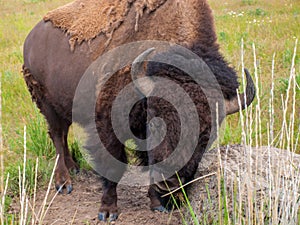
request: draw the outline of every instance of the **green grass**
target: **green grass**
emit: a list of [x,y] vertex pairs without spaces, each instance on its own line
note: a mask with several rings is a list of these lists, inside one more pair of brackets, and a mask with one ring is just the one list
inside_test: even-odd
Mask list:
[[[298,42],[295,60],[296,80],[296,90],[289,90],[290,67],[293,62],[295,40],[300,37],[300,4],[295,0],[264,0],[260,1],[250,0],[230,0],[221,4],[216,0],[208,0],[214,13],[217,33],[221,51],[225,57],[236,69],[241,74],[242,63],[241,58],[241,45],[243,39],[244,47],[244,64],[254,75],[254,69],[256,65],[260,91],[261,129],[259,143],[264,145],[268,144],[268,134],[270,118],[269,108],[270,96],[270,88],[272,84],[271,75],[274,71],[274,113],[275,117],[273,129],[275,136],[281,132],[284,117],[288,125],[291,121],[291,115],[293,111],[293,93],[295,93],[295,108],[296,112],[292,141],[283,141],[278,138],[273,142],[276,146],[295,150],[300,153],[299,141],[296,147],[296,141],[299,137],[300,112],[300,47]],[[5,174],[10,171],[10,180],[9,193],[18,193],[18,167],[22,169],[23,139],[23,126],[27,125],[27,140],[28,156],[26,178],[28,182],[28,189],[33,190],[33,177],[36,157],[40,158],[38,179],[43,185],[50,178],[49,168],[53,163],[55,155],[53,146],[47,134],[47,125],[43,117],[32,102],[21,73],[22,63],[22,46],[26,36],[36,23],[40,20],[46,12],[70,1],[68,0],[12,0],[8,1],[1,1],[0,44],[0,67],[2,90],[2,118],[3,136],[4,162]],[[242,124],[237,114],[227,117],[224,134],[221,144],[242,143]],[[71,134],[70,146],[80,165],[85,168],[89,168],[79,151],[80,145]],[[287,106],[288,106],[286,116],[282,112],[283,107],[281,98],[285,99],[289,91],[290,96]],[[254,62],[253,44],[255,44],[256,61]],[[273,56],[275,52],[275,65],[272,70]],[[129,143],[129,150],[136,147]],[[256,109],[254,105],[251,111],[255,112]],[[254,141],[256,134],[251,134]]]
[[33,115],[30,115],[31,119],[27,129],[28,134],[27,147],[30,152],[34,153],[35,156],[48,160],[53,159],[55,156],[55,149],[52,142],[49,137],[48,135],[47,128],[47,124],[43,116],[42,116],[37,108],[35,108]]
[[[255,44],[257,61],[255,63],[258,67],[258,75],[260,79],[262,110],[262,120],[268,122],[268,103],[270,95],[271,77],[273,55],[275,52],[275,66],[274,70],[275,76],[275,101],[278,107],[275,108],[275,114],[279,116],[275,122],[275,130],[280,130],[282,118],[281,108],[281,94],[286,95],[284,89],[286,86],[282,81],[289,79],[290,71],[295,43],[296,38],[299,38],[300,30],[298,25],[300,22],[300,5],[293,1],[234,1],[232,0],[220,5],[217,1],[211,0],[209,2],[214,11],[216,27],[221,50],[225,57],[238,71],[241,75],[241,41],[243,38],[244,44],[244,59],[245,67],[249,69],[252,74],[254,74],[254,63],[252,45]],[[239,118],[235,114],[227,118],[227,125],[225,135],[222,144],[226,144],[237,143],[241,141]],[[300,63],[299,58],[300,49],[299,41],[295,61],[295,69],[299,77]],[[262,144],[267,144],[267,133],[266,124],[262,124],[263,136]],[[296,100],[300,101],[299,91],[297,91]],[[299,125],[299,117],[295,123]],[[299,111],[299,102],[296,107]]]

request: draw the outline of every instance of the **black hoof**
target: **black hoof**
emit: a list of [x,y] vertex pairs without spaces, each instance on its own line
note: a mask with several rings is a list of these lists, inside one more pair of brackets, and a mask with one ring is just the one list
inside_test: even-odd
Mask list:
[[109,218],[109,222],[113,222],[117,220],[118,216],[118,214],[116,213],[112,213],[114,214],[110,214]]
[[162,206],[157,206],[159,207],[155,207],[151,210],[165,213],[167,213],[169,212],[166,208]]
[[80,169],[78,168],[75,169],[75,174],[79,174],[80,173]]
[[70,194],[71,193],[73,189],[72,185],[68,185],[66,188],[67,190],[67,194]]
[[101,213],[101,211],[98,215],[98,219],[101,221],[106,221],[107,217],[108,214],[105,212]]
[[56,185],[56,189],[59,194],[62,194],[63,192],[63,185]]
[[74,168],[69,171],[74,175],[75,175],[79,174],[80,170],[79,168]]
[[73,188],[71,184],[66,186],[62,185],[56,185],[56,189],[59,194],[63,194],[63,190],[65,186],[66,188],[67,194],[70,194],[72,192]]
[[107,221],[107,218],[109,223],[114,222],[117,220],[118,216],[118,214],[117,213],[113,213],[108,215],[108,213],[106,212],[100,212],[98,215],[98,219],[101,221]]

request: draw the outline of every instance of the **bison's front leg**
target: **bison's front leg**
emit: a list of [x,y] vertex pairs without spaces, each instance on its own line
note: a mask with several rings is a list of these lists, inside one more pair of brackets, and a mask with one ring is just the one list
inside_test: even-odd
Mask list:
[[[111,164],[109,159],[106,158],[107,156],[102,155],[103,159],[100,161],[104,164],[105,171],[102,171],[106,177],[102,177],[102,185],[103,195],[101,200],[101,204],[98,217],[100,221],[107,221],[111,222],[116,220],[118,216],[117,195],[116,189],[119,181],[120,181],[126,169],[126,156],[123,144],[118,141],[116,137],[113,135],[109,137],[105,135],[107,139],[105,139],[104,144],[109,153],[120,162],[123,162],[118,165]],[[101,135],[100,133],[100,137],[104,137]]]
[[160,197],[161,194],[160,194],[155,190],[154,185],[150,185],[149,189],[148,190],[148,196],[150,199],[150,209],[154,211],[165,212],[170,212],[162,205],[161,201],[163,200]]
[[102,178],[103,182],[103,195],[101,201],[101,205],[99,215],[98,217],[100,221],[105,221],[108,219],[110,223],[111,222],[116,220],[118,216],[117,197],[116,186],[117,188],[117,183],[110,181],[105,178]]

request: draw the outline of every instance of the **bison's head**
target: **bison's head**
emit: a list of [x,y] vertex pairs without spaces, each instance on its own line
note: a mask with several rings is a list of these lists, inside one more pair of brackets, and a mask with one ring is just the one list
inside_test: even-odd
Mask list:
[[[147,129],[148,137],[147,146],[150,169],[150,176],[152,180],[153,188],[160,193],[165,193],[173,190],[192,179],[203,154],[209,143],[212,138],[214,118],[211,116],[212,112],[216,112],[216,106],[213,110],[207,99],[207,94],[202,91],[203,87],[176,68],[162,66],[161,71],[158,63],[154,74],[147,73],[148,64],[144,62],[146,58],[154,49],[149,49],[135,59],[132,65],[132,78],[139,93],[147,98],[147,115],[148,119]],[[255,93],[255,89],[252,79],[247,70],[245,70],[247,80],[246,95],[242,94],[237,95],[229,100],[225,99],[221,90],[222,100],[221,105],[224,112],[224,117],[220,113],[219,123],[226,115],[234,113],[248,106],[253,100]],[[169,83],[162,78],[167,77],[173,81]],[[215,93],[211,85],[209,93]],[[181,138],[185,138],[185,142],[181,143]],[[182,92],[186,92],[188,99]],[[182,110],[178,110],[178,104]],[[161,88],[165,91],[160,92]],[[173,55],[168,56],[173,58]],[[179,148],[179,151],[175,151]]]

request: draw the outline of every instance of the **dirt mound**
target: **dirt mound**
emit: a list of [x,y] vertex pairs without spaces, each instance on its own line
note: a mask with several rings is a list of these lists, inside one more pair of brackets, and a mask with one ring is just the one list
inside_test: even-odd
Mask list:
[[299,224],[297,213],[300,205],[299,201],[300,175],[300,155],[289,152],[290,151],[269,147],[248,147],[236,145],[237,146],[223,147],[220,148],[220,157],[217,149],[206,152],[199,166],[196,177],[201,177],[208,174],[217,173],[214,175],[200,180],[192,184],[189,190],[189,197],[192,207],[197,215],[201,225],[205,219],[209,225],[214,221],[218,221],[219,211],[219,185],[221,185],[221,181],[218,175],[218,171],[220,168],[219,157],[222,163],[222,170],[221,174],[223,181],[223,185],[221,189],[226,193],[226,207],[224,201],[224,196],[221,196],[221,209],[227,209],[230,219],[242,220],[247,221],[247,216],[250,215],[262,224],[269,214],[276,215],[277,220],[271,224]]

